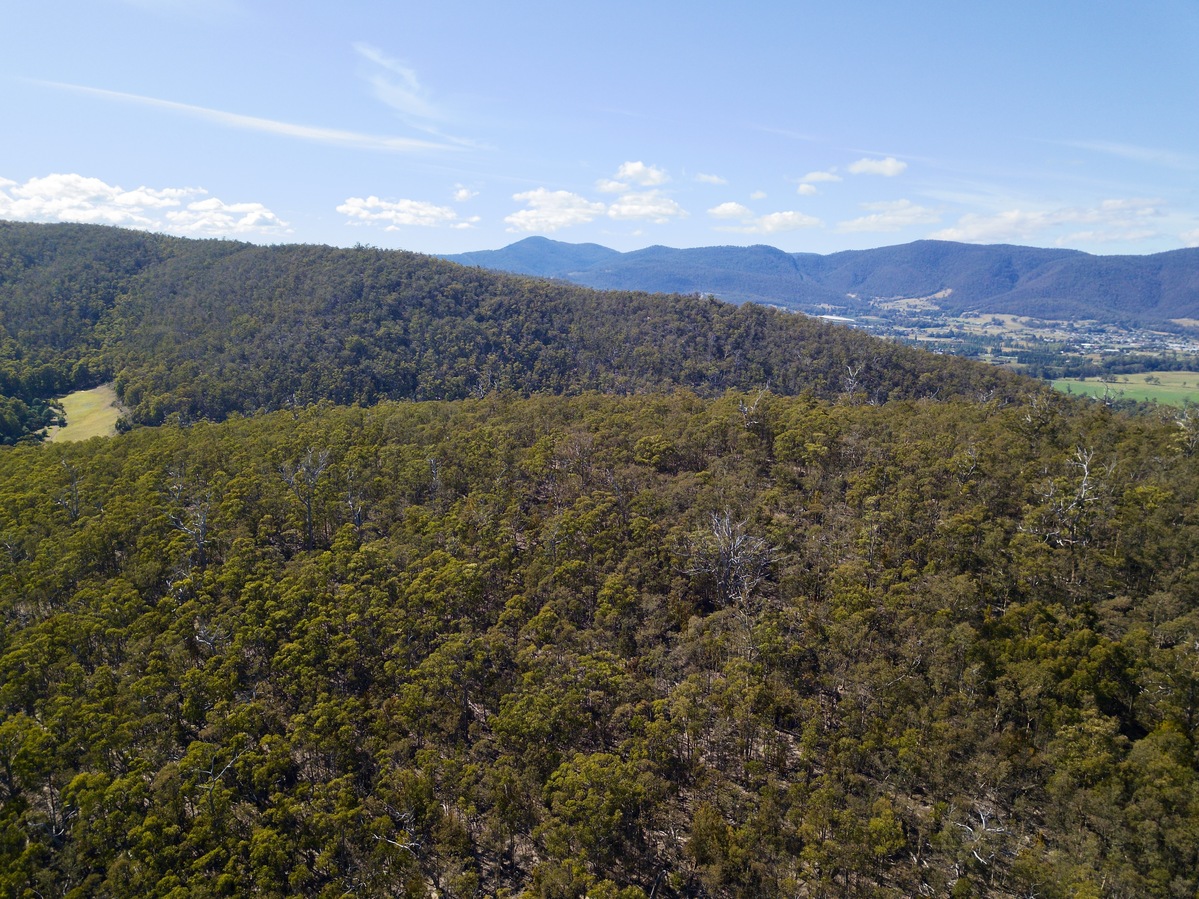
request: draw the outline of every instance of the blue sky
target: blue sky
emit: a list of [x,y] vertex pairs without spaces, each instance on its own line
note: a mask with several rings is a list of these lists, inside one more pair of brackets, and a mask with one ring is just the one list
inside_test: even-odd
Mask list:
[[765,243],[790,251],[829,253],[929,238],[1075,248],[1103,254],[1160,252],[1199,243],[1199,1],[974,3],[961,0],[726,3],[616,0],[602,4],[441,2],[256,2],[252,0],[43,0],[7,8],[0,66],[0,219],[104,222],[196,237],[228,236],[260,243],[365,244],[437,253],[497,248],[531,235],[631,249]]

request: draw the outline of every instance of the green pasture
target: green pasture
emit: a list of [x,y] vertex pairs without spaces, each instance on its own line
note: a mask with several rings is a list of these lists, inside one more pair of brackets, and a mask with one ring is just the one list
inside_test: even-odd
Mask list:
[[64,442],[86,440],[94,436],[113,436],[116,432],[116,423],[122,412],[113,384],[106,384],[89,390],[77,391],[62,397],[59,401],[63,408],[67,423],[63,428],[50,429],[47,440]]
[[1079,379],[1059,379],[1051,382],[1055,389],[1068,394],[1100,397],[1109,396],[1116,399],[1131,399],[1139,401],[1155,401],[1163,405],[1182,406],[1188,403],[1199,404],[1199,371],[1175,371],[1119,376],[1115,380],[1103,381],[1097,378]]

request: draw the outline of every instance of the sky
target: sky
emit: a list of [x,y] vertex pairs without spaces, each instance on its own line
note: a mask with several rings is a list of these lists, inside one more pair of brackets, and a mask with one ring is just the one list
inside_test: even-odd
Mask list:
[[1044,3],[860,0],[735,3],[663,0],[551,3],[192,0],[14,0],[5,11],[0,67],[0,220],[94,222],[202,238],[227,237],[258,243],[358,244],[444,254],[498,248],[533,235],[618,249],[768,244],[790,252],[827,253],[933,239],[1072,248],[1098,254],[1146,254],[1199,245],[1199,0],[1054,0]]

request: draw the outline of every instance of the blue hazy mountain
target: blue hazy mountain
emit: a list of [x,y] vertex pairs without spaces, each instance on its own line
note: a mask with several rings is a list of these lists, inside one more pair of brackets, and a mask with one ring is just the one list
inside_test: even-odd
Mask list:
[[623,253],[593,244],[569,244],[535,236],[498,250],[446,256],[451,261],[528,275],[563,279],[595,288],[712,295],[735,302],[753,301],[804,311],[862,312],[874,298],[932,297],[945,312],[983,311],[1066,319],[1093,319],[1147,324],[1199,318],[1199,248],[1139,256],[1097,256],[1074,250],[1000,245],[977,245],[927,240],[883,248],[827,254],[789,253],[767,246],[678,249],[659,246]]

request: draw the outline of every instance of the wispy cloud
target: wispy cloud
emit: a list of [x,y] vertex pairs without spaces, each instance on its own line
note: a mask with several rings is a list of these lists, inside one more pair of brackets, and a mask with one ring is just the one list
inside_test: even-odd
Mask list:
[[475,141],[446,134],[441,125],[451,118],[442,107],[435,103],[431,94],[421,83],[415,70],[370,44],[360,42],[353,45],[355,52],[370,66],[365,76],[377,99],[395,111],[406,124],[415,129],[462,146],[476,146]]
[[284,122],[139,95],[79,85],[44,81],[38,83],[55,88],[122,102],[177,112],[224,127],[273,134],[278,136],[318,143],[359,149],[405,153],[455,150],[460,148],[457,144],[394,136],[384,136]]
[[229,203],[208,195],[205,189],[192,187],[155,189],[143,186],[130,190],[79,174],[52,174],[20,183],[0,178],[0,218],[40,222],[77,222],[114,225],[194,236],[273,235],[288,233],[288,224],[260,202]]
[[979,243],[1035,240],[1052,231],[1087,226],[1083,229],[1061,234],[1055,241],[1062,246],[1081,241],[1094,242],[1138,241],[1160,236],[1160,231],[1152,222],[1162,215],[1158,200],[1132,198],[1108,200],[1091,207],[1067,207],[1045,210],[1011,209],[988,215],[968,214],[961,217],[955,226],[933,233],[932,238]]
[[430,119],[443,119],[442,113],[432,104],[427,92],[420,84],[415,70],[384,54],[380,49],[365,43],[356,43],[353,48],[359,56],[371,63],[373,68],[367,79],[374,89],[377,98],[407,118]]
[[1199,170],[1199,156],[1173,151],[1108,141],[1059,141],[1061,145],[1117,157],[1137,162],[1151,164],[1183,171]]
[[244,13],[242,7],[234,0],[120,0],[127,5],[156,14],[173,15],[189,18],[227,18]]
[[861,204],[863,209],[871,210],[871,214],[851,220],[840,222],[837,226],[838,232],[891,232],[915,225],[934,223],[940,221],[940,214],[934,210],[914,204],[905,199],[894,201]]
[[727,184],[727,179],[715,174],[697,173],[695,177],[696,182],[716,185],[723,185]]
[[423,201],[407,199],[388,201],[372,195],[366,198],[354,197],[348,198],[335,209],[356,223],[386,224],[386,231],[394,231],[404,227],[446,227],[461,229],[473,227],[480,219],[476,216],[461,221],[455,209]]

